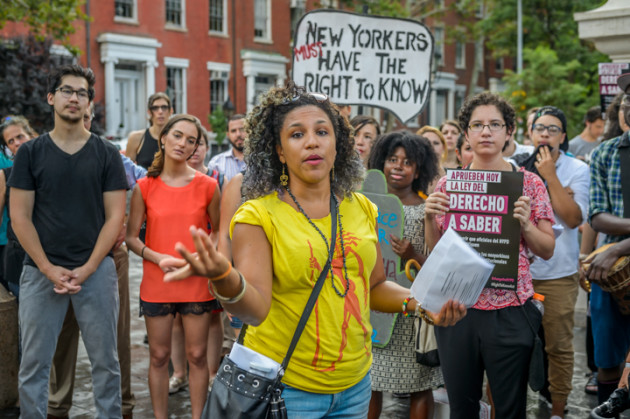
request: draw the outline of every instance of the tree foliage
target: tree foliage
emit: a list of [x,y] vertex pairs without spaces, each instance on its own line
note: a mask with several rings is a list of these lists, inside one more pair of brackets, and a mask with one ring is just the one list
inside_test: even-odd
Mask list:
[[41,41],[48,37],[58,40],[75,55],[79,53],[79,49],[71,45],[69,36],[75,32],[74,23],[79,19],[86,20],[90,18],[82,12],[81,7],[86,0],[3,0],[0,9],[0,29],[4,28],[7,22],[21,22],[29,26],[29,31]]
[[569,61],[562,61],[559,57],[558,53],[547,46],[540,46],[535,49],[524,48],[524,60],[527,64],[520,75],[508,69],[504,78],[506,89],[503,94],[514,106],[521,121],[525,124],[527,111],[533,107],[544,105],[553,105],[563,110],[567,118],[568,137],[571,138],[582,131],[582,119],[584,114],[593,103],[588,96],[588,85],[572,82],[582,70],[582,64],[576,59]]
[[401,1],[381,0],[340,0],[340,6],[351,8],[358,13],[363,13],[364,11],[370,14],[375,15],[391,17],[409,17],[409,11]]
[[227,117],[221,106],[217,106],[215,110],[208,116],[208,121],[212,128],[212,131],[216,134],[215,141],[220,147],[226,137],[228,123],[227,121]]
[[62,57],[50,55],[51,38],[41,41],[32,36],[25,38],[16,38],[8,40],[0,41],[0,115],[24,115],[38,132],[43,132],[53,127],[53,115],[46,100],[47,92],[47,76],[53,68],[61,64]]

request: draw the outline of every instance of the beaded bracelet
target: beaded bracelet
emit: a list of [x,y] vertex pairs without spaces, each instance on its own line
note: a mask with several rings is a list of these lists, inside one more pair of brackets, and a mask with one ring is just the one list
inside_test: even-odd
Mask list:
[[208,281],[208,285],[211,292],[215,297],[218,300],[223,303],[229,304],[233,304],[238,302],[244,297],[247,287],[247,283],[243,275],[237,270],[238,275],[239,273],[241,290],[236,296],[230,298],[223,296],[217,292],[212,281]]
[[407,309],[408,304],[413,297],[410,296],[410,297],[405,298],[402,304],[402,314],[406,317],[411,317],[411,313],[408,312]]
[[434,325],[435,323],[434,321],[423,308],[422,308],[420,303],[418,302],[416,306],[416,312],[417,316],[421,317],[426,323],[430,325]]

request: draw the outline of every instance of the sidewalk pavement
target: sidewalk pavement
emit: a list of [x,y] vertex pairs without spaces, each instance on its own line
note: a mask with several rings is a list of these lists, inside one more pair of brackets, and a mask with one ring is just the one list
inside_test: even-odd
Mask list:
[[[148,346],[143,343],[146,330],[143,318],[138,317],[139,289],[142,273],[141,258],[130,252],[130,287],[131,309],[132,388],[136,398],[136,406],[133,413],[136,419],[152,418],[152,413],[148,383],[148,369],[149,359]],[[583,390],[585,382],[586,364],[585,343],[586,295],[581,290],[576,307],[576,325],[574,331],[575,365],[573,380],[574,388],[570,395],[568,406],[569,412],[566,418],[588,418],[589,411],[598,404],[596,396],[585,394]],[[94,415],[90,366],[83,344],[80,343],[73,404],[70,414],[70,419],[91,419]],[[387,393],[384,398],[384,406],[381,418],[394,419],[407,418],[409,398],[395,397]],[[184,419],[191,418],[189,396],[187,388],[169,397],[169,417],[175,419]],[[549,419],[551,409],[538,401],[538,395],[530,390],[528,396],[527,419]],[[0,418],[18,418],[13,411],[0,411]],[[630,419],[630,411],[621,416],[625,419]],[[436,419],[440,412],[436,412]]]

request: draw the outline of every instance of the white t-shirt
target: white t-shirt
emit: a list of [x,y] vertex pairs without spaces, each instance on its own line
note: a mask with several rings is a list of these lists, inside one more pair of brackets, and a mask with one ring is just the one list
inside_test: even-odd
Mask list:
[[[569,229],[562,219],[555,215],[555,222],[565,228],[562,234],[556,238],[554,254],[548,261],[536,256],[530,268],[533,279],[545,280],[561,278],[576,273],[577,271],[579,253],[578,228]],[[573,198],[580,208],[583,222],[586,220],[589,203],[590,172],[588,165],[578,159],[567,156],[561,151],[556,164],[557,175],[563,187],[569,186],[574,192]]]

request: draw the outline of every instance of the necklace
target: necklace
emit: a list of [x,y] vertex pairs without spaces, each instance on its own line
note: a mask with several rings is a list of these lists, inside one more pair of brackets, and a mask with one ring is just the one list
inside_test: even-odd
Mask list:
[[[334,290],[339,297],[344,298],[347,294],[349,290],[349,283],[347,271],[345,250],[344,246],[343,231],[340,214],[337,210],[337,221],[339,228],[340,242],[342,255],[344,275],[346,282],[345,289],[343,294],[336,288],[334,281],[334,274],[331,263],[330,267],[331,283]],[[288,186],[285,186],[285,188],[300,212],[307,220],[312,227],[317,231],[324,241],[328,250],[330,248],[328,241],[326,237],[320,229],[313,222],[300,205]],[[339,207],[339,203],[336,196],[332,194],[336,206]]]

